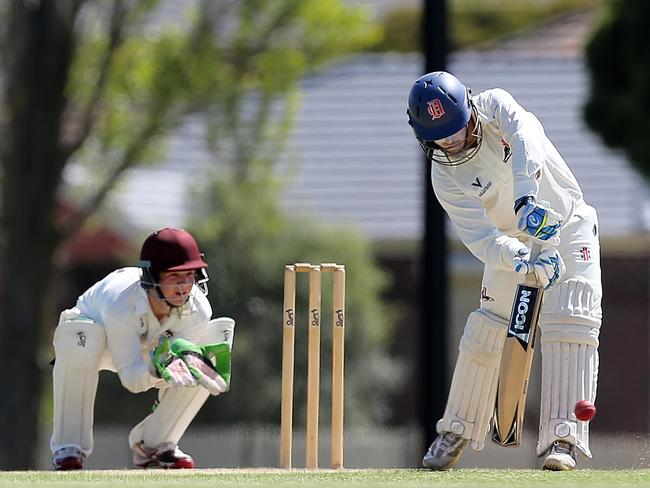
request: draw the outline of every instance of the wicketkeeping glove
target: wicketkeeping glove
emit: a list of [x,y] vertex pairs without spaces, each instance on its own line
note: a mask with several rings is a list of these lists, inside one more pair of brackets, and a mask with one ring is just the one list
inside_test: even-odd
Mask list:
[[151,352],[151,360],[159,376],[165,381],[172,384],[173,388],[180,388],[196,386],[197,382],[188,367],[186,363],[173,349],[173,343],[171,339],[167,337],[163,337],[156,348]]
[[182,359],[198,384],[204,387],[213,395],[218,395],[228,391],[230,382],[231,362],[231,356],[230,345],[226,342],[202,346],[194,344],[191,342],[180,338],[174,340],[171,345],[172,352]]
[[562,216],[550,208],[546,202],[536,202],[532,195],[518,199],[515,203],[515,214],[517,218],[517,225],[520,230],[541,241],[548,241],[554,244],[559,243],[558,233],[563,220]]

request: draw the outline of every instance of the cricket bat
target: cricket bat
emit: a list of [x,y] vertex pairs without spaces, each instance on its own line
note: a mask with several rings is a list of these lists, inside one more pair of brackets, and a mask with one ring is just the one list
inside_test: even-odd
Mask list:
[[[520,446],[527,391],[533,356],[535,337],[543,293],[543,289],[538,284],[533,270],[526,275],[525,281],[517,286],[506,338],[504,344],[500,365],[497,390],[493,420],[493,431],[492,440],[499,445],[510,447]],[[533,244],[529,262],[533,262],[540,251],[540,245]]]

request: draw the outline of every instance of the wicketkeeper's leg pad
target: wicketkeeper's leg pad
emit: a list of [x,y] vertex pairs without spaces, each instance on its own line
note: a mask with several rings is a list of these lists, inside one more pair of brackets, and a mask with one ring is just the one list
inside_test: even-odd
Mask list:
[[[129,445],[132,447],[142,440],[145,446],[154,448],[164,443],[178,444],[180,439],[210,394],[204,387],[182,389],[164,388],[159,391],[159,402],[153,413],[148,416],[131,430],[129,437]],[[200,345],[227,342],[232,346],[234,335],[235,320],[228,317],[220,317],[210,321],[205,329],[195,339]]]
[[459,354],[455,368],[447,404],[443,418],[437,422],[437,432],[450,431],[470,440],[470,446],[476,450],[481,450],[484,446],[494,408],[501,354],[507,330],[507,321],[480,308],[469,315],[460,343]]
[[132,429],[129,435],[129,444],[131,448],[142,440],[147,448],[155,448],[164,443],[177,444],[189,425],[209,396],[208,390],[199,386],[179,389],[169,387],[159,390],[158,403],[154,411]]
[[206,332],[206,336],[205,343],[211,343],[228,342],[232,349],[234,336],[235,320],[229,317],[220,317],[211,320],[208,324],[208,328]]
[[226,342],[232,347],[234,336],[235,320],[229,317],[221,317],[210,320],[204,327],[193,329],[190,334],[186,330],[179,336],[195,344],[203,346],[211,344]]
[[51,448],[53,452],[63,447],[71,445],[80,447],[86,456],[93,450],[93,435],[94,405],[98,381],[99,365],[106,348],[106,338],[104,327],[87,318],[82,317],[76,309],[63,311],[55,332],[53,341],[56,358],[53,371],[53,387],[54,407],[53,430],[51,441]]

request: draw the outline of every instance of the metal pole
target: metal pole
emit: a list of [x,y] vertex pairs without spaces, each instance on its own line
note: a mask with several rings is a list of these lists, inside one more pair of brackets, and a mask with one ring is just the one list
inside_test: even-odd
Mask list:
[[[435,197],[431,184],[431,163],[424,158],[422,177],[425,207],[424,212],[425,217],[424,234],[422,246],[421,285],[420,364],[421,418],[425,444],[427,448],[436,435],[435,424],[444,412],[449,386],[447,339],[448,333],[447,250],[444,211]],[[447,38],[448,22],[446,0],[424,0],[422,31],[422,46],[425,58],[425,72],[446,70]]]

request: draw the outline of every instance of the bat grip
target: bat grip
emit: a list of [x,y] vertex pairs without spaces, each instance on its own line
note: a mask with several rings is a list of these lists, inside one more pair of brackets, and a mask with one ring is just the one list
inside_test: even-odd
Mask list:
[[[539,254],[540,254],[542,247],[540,243],[534,240],[531,245],[531,252],[529,262],[532,265]],[[536,275],[534,270],[531,265],[530,271],[526,274],[525,279],[525,283],[532,285],[537,285],[538,283]]]
[[531,248],[530,262],[532,263],[537,257],[540,254],[541,250],[541,245],[539,242],[533,241]]

